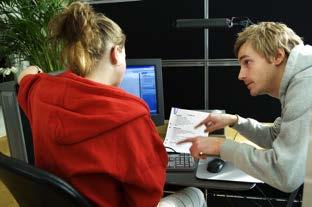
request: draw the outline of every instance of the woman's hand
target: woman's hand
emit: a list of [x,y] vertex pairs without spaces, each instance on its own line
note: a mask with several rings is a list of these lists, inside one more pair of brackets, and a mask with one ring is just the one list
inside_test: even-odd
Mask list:
[[25,77],[27,75],[31,74],[35,74],[42,73],[43,71],[42,69],[37,66],[30,66],[22,70],[17,79],[17,83],[20,84],[20,83],[24,76]]

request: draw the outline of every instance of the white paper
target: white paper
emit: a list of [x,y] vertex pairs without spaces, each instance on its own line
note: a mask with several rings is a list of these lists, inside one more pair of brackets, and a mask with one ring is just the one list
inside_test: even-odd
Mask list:
[[[209,113],[199,111],[182,109],[173,107],[171,110],[166,136],[164,141],[164,145],[173,149],[177,152],[182,153],[190,153],[189,150],[191,143],[187,143],[179,145],[175,144],[179,141],[183,140],[187,138],[198,136],[208,136],[208,133],[204,132],[206,126],[201,126],[195,129],[194,127],[207,117]],[[166,148],[169,153],[173,151],[167,148]]]

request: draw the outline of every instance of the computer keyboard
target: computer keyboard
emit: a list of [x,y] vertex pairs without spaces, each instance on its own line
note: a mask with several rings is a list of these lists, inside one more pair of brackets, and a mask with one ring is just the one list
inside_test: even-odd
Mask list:
[[190,154],[186,153],[168,153],[168,158],[167,171],[173,171],[177,172],[180,171],[194,171],[195,169],[196,164],[194,159]]

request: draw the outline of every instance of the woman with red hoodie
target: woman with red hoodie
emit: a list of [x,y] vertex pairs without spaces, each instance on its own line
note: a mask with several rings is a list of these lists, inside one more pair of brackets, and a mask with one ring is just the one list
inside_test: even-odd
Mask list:
[[193,206],[206,206],[202,194],[197,188],[187,188],[181,193],[161,200],[166,176],[167,155],[162,142],[150,117],[149,109],[145,102],[118,87],[124,75],[126,66],[125,57],[125,35],[117,24],[102,14],[96,13],[88,4],[74,2],[62,12],[54,17],[50,22],[49,26],[51,38],[63,46],[61,58],[68,70],[60,74],[54,76],[43,73],[37,66],[31,66],[23,70],[18,79],[19,86],[18,101],[30,121],[33,137],[35,160],[35,165],[62,178],[70,183],[96,206],[129,207],[137,207],[168,206],[171,201],[173,207],[178,205],[175,200],[177,196],[187,198],[187,194],[199,194],[199,198]]

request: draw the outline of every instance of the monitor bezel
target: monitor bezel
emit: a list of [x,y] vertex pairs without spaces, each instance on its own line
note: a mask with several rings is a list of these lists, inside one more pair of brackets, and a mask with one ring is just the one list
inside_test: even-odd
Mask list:
[[163,85],[162,68],[162,64],[161,59],[155,58],[142,58],[138,59],[126,59],[126,63],[127,67],[130,66],[142,66],[146,65],[147,66],[151,66],[151,65],[155,66],[156,78],[157,105],[158,113],[156,114],[150,114],[152,119],[156,126],[159,126],[164,125],[164,106]]

